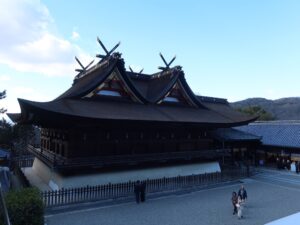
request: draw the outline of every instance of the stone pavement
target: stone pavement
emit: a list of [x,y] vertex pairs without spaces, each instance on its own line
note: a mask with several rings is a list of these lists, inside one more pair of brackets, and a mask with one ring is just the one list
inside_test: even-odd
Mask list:
[[277,175],[277,171],[264,171],[251,179],[245,179],[244,184],[248,192],[249,197],[244,210],[244,219],[238,220],[236,216],[232,214],[232,207],[230,199],[232,191],[237,191],[240,185],[236,184],[228,186],[219,187],[214,189],[204,190],[182,195],[176,195],[152,199],[143,204],[136,204],[132,202],[118,205],[108,206],[90,209],[86,209],[51,215],[46,215],[46,225],[77,225],[81,224],[90,225],[119,225],[123,224],[130,225],[203,225],[235,225],[239,224],[248,225],[262,225],[268,222],[300,211],[300,185],[298,181],[300,180],[300,175],[293,175],[286,173],[280,173],[280,177],[285,175],[288,179],[276,180]]

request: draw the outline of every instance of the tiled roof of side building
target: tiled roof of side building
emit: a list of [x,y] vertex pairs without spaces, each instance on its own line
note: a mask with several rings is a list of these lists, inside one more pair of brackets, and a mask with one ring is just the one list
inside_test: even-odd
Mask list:
[[257,142],[261,140],[261,137],[247,132],[232,128],[219,128],[211,132],[211,135],[218,140],[223,141],[235,142],[236,141],[255,141]]
[[6,150],[0,148],[0,158],[10,157],[8,156],[10,156],[10,152]]
[[283,147],[296,148],[300,148],[300,121],[273,121],[269,122],[258,122],[252,123],[246,126],[242,126],[237,128],[238,129],[252,134],[257,135],[262,137],[262,143],[263,145]]

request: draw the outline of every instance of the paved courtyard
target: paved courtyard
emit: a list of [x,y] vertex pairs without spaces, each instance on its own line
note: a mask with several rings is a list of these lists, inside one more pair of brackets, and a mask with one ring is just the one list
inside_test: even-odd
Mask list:
[[248,200],[244,210],[244,219],[238,220],[236,216],[232,214],[232,207],[230,199],[232,191],[237,191],[240,185],[238,184],[200,191],[182,195],[176,195],[152,199],[144,203],[138,205],[132,202],[123,204],[82,210],[51,215],[46,215],[46,225],[77,225],[81,224],[90,225],[155,225],[219,225],[234,225],[238,224],[249,225],[262,225],[271,221],[300,211],[300,175],[283,172],[265,170],[251,179],[247,179],[243,180],[248,193]]

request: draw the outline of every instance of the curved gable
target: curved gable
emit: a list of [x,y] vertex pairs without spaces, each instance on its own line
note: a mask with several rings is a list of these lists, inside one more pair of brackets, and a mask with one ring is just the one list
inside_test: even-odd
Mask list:
[[179,80],[179,85],[181,86],[183,91],[185,95],[189,100],[189,102],[193,103],[193,105],[198,106],[196,107],[207,109],[207,107],[203,104],[201,102],[193,92],[187,83],[184,76],[180,76],[178,82]]
[[83,97],[81,98],[93,98],[101,96],[106,96],[122,98],[130,99],[135,102],[143,103],[143,100],[139,98],[138,94],[136,94],[137,92],[130,87],[130,85],[126,79],[121,73],[118,68],[117,66],[111,73],[108,77],[89,93]]
[[75,81],[72,86],[68,90],[54,100],[56,100],[68,98],[79,98],[85,95],[95,88],[105,80],[111,73],[114,69],[117,63],[118,63],[118,59],[111,58],[110,59],[102,63],[97,65],[89,70],[89,71],[86,75],[81,78],[78,79],[76,83]]
[[90,69],[86,75],[81,78],[76,82],[74,82],[71,88],[54,100],[70,98],[79,98],[90,97],[104,85],[107,81],[107,80],[112,78],[112,76],[116,77],[122,86],[121,89],[131,97],[134,101],[142,103],[148,102],[142,95],[135,87],[129,78],[125,71],[124,65],[124,61],[118,57],[114,57],[114,55],[105,61],[98,65]]
[[158,103],[172,88],[176,82],[179,76],[179,73],[175,73],[172,71],[168,71],[168,73],[162,73],[164,74],[159,73],[155,75],[152,75],[151,79],[148,84],[147,98],[150,103]]

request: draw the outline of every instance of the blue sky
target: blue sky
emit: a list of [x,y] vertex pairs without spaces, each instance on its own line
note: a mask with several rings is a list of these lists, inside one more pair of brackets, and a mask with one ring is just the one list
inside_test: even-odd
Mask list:
[[182,65],[186,78],[195,93],[203,95],[227,98],[230,102],[252,97],[262,97],[270,99],[300,96],[300,1],[263,0],[247,0],[175,1],[167,0],[163,1],[153,0],[146,1],[130,0],[101,1],[21,0],[0,0],[0,90],[7,89],[7,99],[0,101],[0,107],[6,107],[9,112],[20,112],[16,98],[23,98],[36,101],[50,101],[59,95],[71,85],[78,66],[74,59],[75,54],[85,65],[99,53],[104,53],[95,40],[98,35],[109,49],[121,40],[121,45],[118,49],[126,61],[126,68],[130,65],[137,70],[143,67],[145,73],[158,72],[157,67],[163,65],[158,55],[161,51],[169,61],[175,54],[177,58],[173,65]]

